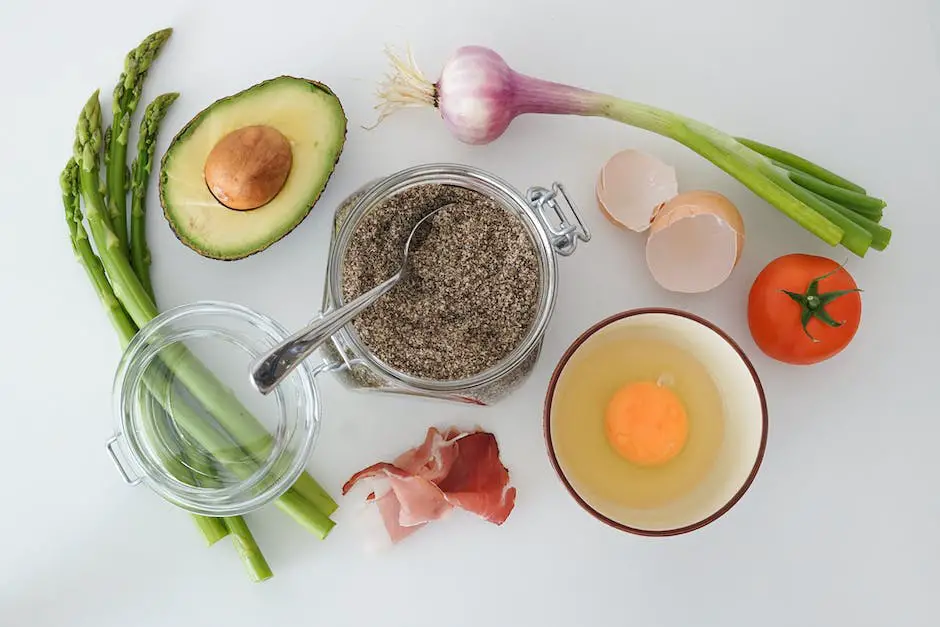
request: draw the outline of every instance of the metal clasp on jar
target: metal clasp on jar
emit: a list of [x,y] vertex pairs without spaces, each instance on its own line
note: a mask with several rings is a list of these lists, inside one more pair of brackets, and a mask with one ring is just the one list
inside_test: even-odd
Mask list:
[[[592,234],[582,221],[574,205],[567,195],[561,183],[553,182],[551,189],[536,186],[529,188],[526,192],[526,200],[536,212],[542,224],[549,234],[552,245],[558,254],[565,256],[569,256],[575,251],[578,241],[589,242]],[[565,201],[563,206],[559,199]],[[569,219],[568,213],[573,219]]]

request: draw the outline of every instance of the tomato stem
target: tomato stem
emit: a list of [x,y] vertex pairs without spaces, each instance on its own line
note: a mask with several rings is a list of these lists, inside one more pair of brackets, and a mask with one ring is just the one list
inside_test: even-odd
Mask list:
[[807,325],[814,318],[830,327],[837,328],[843,325],[846,321],[837,321],[824,309],[828,304],[839,298],[848,294],[863,291],[858,288],[819,293],[819,282],[844,269],[841,265],[831,271],[811,280],[805,292],[799,293],[786,290],[780,290],[801,306],[801,325],[807,336],[814,342],[819,342],[809,331]]

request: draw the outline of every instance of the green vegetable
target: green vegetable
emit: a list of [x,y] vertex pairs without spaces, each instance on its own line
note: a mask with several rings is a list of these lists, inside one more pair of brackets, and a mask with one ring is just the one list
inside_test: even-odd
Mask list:
[[832,200],[816,195],[819,200],[827,205],[871,234],[872,238],[871,247],[880,251],[885,249],[890,242],[892,231],[864,215],[843,206]]
[[[831,244],[841,244],[850,251],[861,257],[865,256],[874,239],[873,234],[862,226],[835,210],[818,195],[802,185],[799,181],[818,180],[834,190],[836,185],[825,182],[817,176],[824,176],[831,180],[838,180],[844,185],[858,186],[807,160],[759,143],[762,149],[786,158],[793,164],[798,164],[811,171],[813,175],[794,174],[796,165],[781,169],[769,158],[755,151],[736,139],[699,122],[687,121],[695,134],[720,147],[727,153],[739,156],[749,167],[737,178],[750,188],[749,182],[754,178],[761,177],[768,179],[790,199],[811,211],[815,219],[803,214],[791,215],[799,224]],[[819,220],[835,226],[842,233],[836,242],[828,239],[814,228]],[[786,205],[791,204],[782,199],[775,201],[767,200],[789,215]],[[842,189],[843,193],[861,196],[858,192]],[[698,151],[721,167],[705,153]],[[758,145],[750,140],[747,144]]]
[[147,244],[145,228],[146,224],[146,195],[156,144],[158,129],[170,106],[178,97],[179,93],[168,93],[157,97],[146,108],[140,126],[137,156],[132,166],[131,201],[131,262],[137,276],[149,296],[154,296],[149,270],[151,258]]
[[856,209],[860,212],[874,212],[881,211],[887,204],[880,199],[832,185],[815,177],[795,170],[790,170],[788,175],[791,180],[808,190],[834,201],[838,202],[846,207]]
[[831,185],[820,179],[775,160],[770,162],[779,169],[786,172],[791,181],[795,182],[805,189],[828,199],[832,199],[838,202],[840,198],[847,199],[852,206],[845,207],[876,221],[880,221],[883,216],[883,205],[884,201],[863,195],[861,195],[862,202],[857,202],[858,196],[856,192]]
[[[840,243],[858,256],[864,256],[870,246],[883,251],[890,240],[890,230],[878,224],[885,204],[883,200],[867,196],[861,187],[807,160],[776,148],[748,140],[712,137],[714,143],[735,143],[734,150],[788,194],[842,231]],[[769,156],[755,151],[751,146],[756,146],[763,152],[786,160],[772,160]]]
[[[245,520],[239,516],[231,516],[219,519],[221,523],[230,534],[236,550],[252,581],[257,582],[264,581],[273,577],[273,573]],[[199,484],[210,487],[217,487],[216,469],[212,467],[211,460],[204,454],[197,454],[192,457],[193,467],[199,470]]]
[[774,172],[772,175],[776,182],[789,193],[823,217],[839,227],[844,232],[840,243],[846,248],[860,257],[864,257],[873,240],[873,235],[859,225],[833,209],[819,196],[801,186],[795,182],[785,173]]
[[[127,315],[115,296],[108,281],[102,264],[92,249],[82,221],[79,169],[74,159],[70,158],[60,178],[63,200],[72,246],[78,260],[82,265],[119,337],[121,347],[125,348],[137,332],[137,328]],[[228,530],[217,518],[195,515],[191,515],[209,546],[228,534]]]
[[749,139],[738,137],[736,140],[753,151],[775,161],[835,186],[862,194],[866,194],[865,189],[858,185],[808,160],[786,151]]
[[126,56],[124,70],[121,74],[113,93],[113,121],[108,134],[106,166],[107,170],[107,197],[112,225],[120,245],[126,253],[128,247],[126,198],[128,183],[127,176],[126,155],[133,117],[139,102],[147,72],[163,46],[172,34],[172,29],[167,28],[151,34]]
[[[761,170],[724,141],[727,136],[707,127],[689,121],[670,124],[668,135],[665,130],[661,133],[672,137],[698,153],[737,179],[757,195],[773,205],[804,228],[831,245],[836,245],[843,241],[845,234],[844,229],[826,217],[821,215],[781,186],[779,180],[775,180],[770,174]],[[631,112],[625,110],[623,122]]]
[[240,517],[226,517],[223,522],[231,534],[235,547],[251,578],[255,582],[264,581],[274,576],[270,568],[244,519]]
[[[179,374],[168,367],[160,373],[149,368],[144,376],[144,382],[151,395],[165,410],[172,413],[174,423],[193,441],[197,443],[234,476],[243,480],[250,478],[260,467],[260,461],[250,456],[250,449],[237,442],[215,421],[209,422],[188,403],[179,401],[173,379],[182,380]],[[334,525],[327,515],[297,490],[296,484],[275,501],[276,506],[293,518],[306,529],[324,539]],[[193,385],[187,383],[187,391],[191,396]],[[161,352],[161,360],[166,364],[165,356]]]
[[[97,91],[83,107],[76,129],[75,158],[79,164],[80,188],[86,207],[86,218],[102,264],[106,272],[115,296],[138,329],[158,315],[156,306],[139,281],[116,235],[110,227],[98,183],[98,160],[101,143],[101,117]],[[232,437],[249,452],[262,456],[270,445],[271,437],[264,428],[218,380],[194,357],[179,344],[165,350],[161,357],[174,374],[206,409],[224,428],[233,430]],[[280,499],[282,508],[306,528],[325,538],[334,524],[310,503],[295,493],[289,492]],[[199,420],[174,407],[172,412],[175,420],[182,428],[207,434],[209,430],[198,424]],[[200,440],[201,444],[215,454],[219,447]]]
[[[183,440],[171,426],[171,419],[164,409],[150,407],[151,410],[158,409],[158,411],[148,411],[143,422],[148,438],[151,442],[163,442],[175,449],[175,454],[168,453],[166,448],[159,449],[162,464],[175,479],[187,485],[194,486],[198,485],[193,469],[193,460],[198,457],[185,445]],[[198,515],[191,515],[210,546],[222,538],[228,535],[229,529],[221,518]]]

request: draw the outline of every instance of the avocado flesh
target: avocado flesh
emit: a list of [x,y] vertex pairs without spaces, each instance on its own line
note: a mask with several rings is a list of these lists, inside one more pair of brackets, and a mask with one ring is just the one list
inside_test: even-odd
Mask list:
[[[162,161],[160,192],[164,213],[176,235],[183,243],[206,257],[227,260],[239,259],[263,250],[286,235],[304,219],[323,191],[344,146],[347,121],[339,100],[326,86],[312,81],[284,76],[267,81],[214,103],[199,114],[174,138]],[[261,207],[247,212],[228,209],[209,192],[204,176],[206,158],[218,142],[231,132],[250,125],[266,125],[277,129],[291,143],[293,162],[285,185],[273,199]]]

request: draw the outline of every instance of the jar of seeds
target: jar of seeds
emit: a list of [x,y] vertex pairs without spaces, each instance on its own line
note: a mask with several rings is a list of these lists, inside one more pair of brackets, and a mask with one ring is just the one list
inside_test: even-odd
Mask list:
[[396,273],[401,265],[405,242],[416,223],[436,208],[447,206],[434,216],[410,256],[408,276],[321,348],[325,361],[317,370],[333,370],[348,387],[430,397],[488,406],[514,389],[531,372],[536,362],[557,295],[557,255],[572,255],[579,241],[588,242],[591,236],[558,182],[549,188],[531,187],[524,195],[491,173],[458,164],[432,164],[413,167],[369,183],[352,194],[336,209],[324,291],[323,312],[338,308]]

